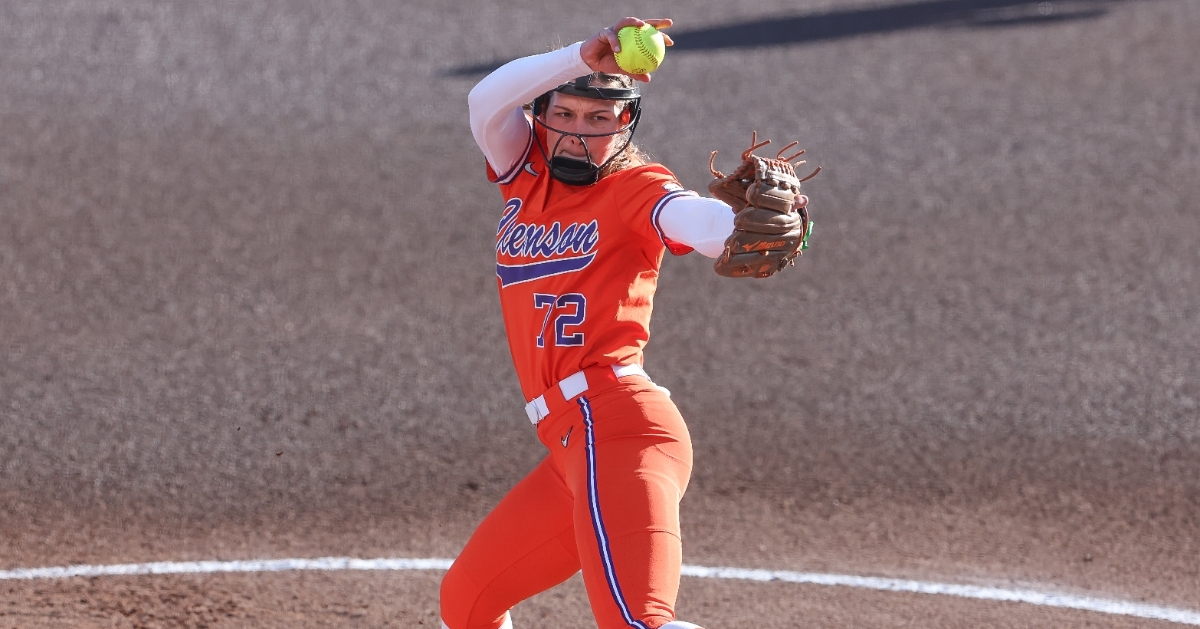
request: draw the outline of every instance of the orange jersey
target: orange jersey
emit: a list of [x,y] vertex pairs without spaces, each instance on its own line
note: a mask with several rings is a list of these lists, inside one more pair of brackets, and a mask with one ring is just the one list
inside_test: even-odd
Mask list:
[[692,249],[665,239],[657,225],[657,214],[672,197],[695,194],[682,188],[668,169],[656,164],[633,168],[603,177],[593,186],[571,186],[552,179],[545,161],[528,152],[525,159],[501,178],[488,167],[489,179],[497,182],[506,201],[496,236],[497,282],[510,348],[525,399],[533,399],[564,378],[586,367],[642,363],[642,351],[648,340],[653,297],[665,249],[681,255]]

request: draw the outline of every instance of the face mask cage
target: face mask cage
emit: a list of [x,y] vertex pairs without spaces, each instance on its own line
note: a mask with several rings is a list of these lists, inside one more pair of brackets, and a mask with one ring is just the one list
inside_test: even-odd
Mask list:
[[[546,124],[541,117],[549,103],[550,93],[544,94],[535,100],[533,108],[534,124],[560,135],[551,150],[547,151],[538,133],[534,132],[534,139],[554,178],[569,185],[591,185],[597,182],[603,169],[607,166],[629,146],[640,118],[640,94],[638,88],[603,88],[589,85],[590,77],[586,75],[553,90],[563,93],[592,99],[628,101],[621,114],[629,116],[629,121],[621,128],[609,133],[589,134],[564,131]],[[625,134],[624,142],[601,164],[596,164],[585,139],[589,138],[614,136]],[[584,160],[556,154],[561,142],[568,137],[574,137],[579,141],[585,152]]]

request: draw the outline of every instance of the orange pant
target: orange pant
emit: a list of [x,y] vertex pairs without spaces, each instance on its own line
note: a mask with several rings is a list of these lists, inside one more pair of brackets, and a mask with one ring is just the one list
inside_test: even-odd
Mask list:
[[590,389],[538,424],[538,437],[551,452],[529,475],[517,484],[482,522],[441,582],[441,611],[443,622],[451,629],[500,629],[508,610],[522,600],[557,585],[581,570],[598,629],[654,629],[673,620],[682,559],[678,506],[690,477],[692,453],[688,430],[672,401],[661,391],[642,377],[631,376]]

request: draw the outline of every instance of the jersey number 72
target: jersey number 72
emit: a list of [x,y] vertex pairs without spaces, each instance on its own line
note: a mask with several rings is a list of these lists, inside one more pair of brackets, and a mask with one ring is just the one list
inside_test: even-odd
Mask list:
[[554,345],[559,346],[583,346],[585,336],[583,332],[568,333],[567,328],[581,325],[586,318],[586,297],[579,293],[571,293],[556,295],[534,293],[534,305],[536,309],[546,308],[546,312],[540,332],[536,339],[537,347],[544,348],[547,328],[553,315],[554,322]]

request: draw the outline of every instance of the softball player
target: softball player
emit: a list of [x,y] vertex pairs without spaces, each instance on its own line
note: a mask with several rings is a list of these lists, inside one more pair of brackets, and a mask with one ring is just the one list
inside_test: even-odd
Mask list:
[[[504,497],[478,528],[441,582],[442,625],[449,629],[495,629],[512,627],[509,610],[518,602],[560,583],[581,570],[598,628],[693,629],[698,626],[673,617],[682,560],[678,506],[691,475],[692,451],[687,427],[665,389],[656,386],[642,368],[657,277],[666,250],[680,256],[692,250],[717,257],[734,226],[731,206],[684,189],[667,168],[649,162],[630,141],[640,118],[640,95],[633,80],[615,65],[616,30],[645,22],[628,17],[588,39],[557,51],[512,61],[483,79],[469,94],[472,132],[487,161],[488,177],[498,185],[505,201],[496,234],[497,282],[510,348],[527,405],[526,411],[549,455]],[[665,19],[644,21],[662,30],[672,24]]]

